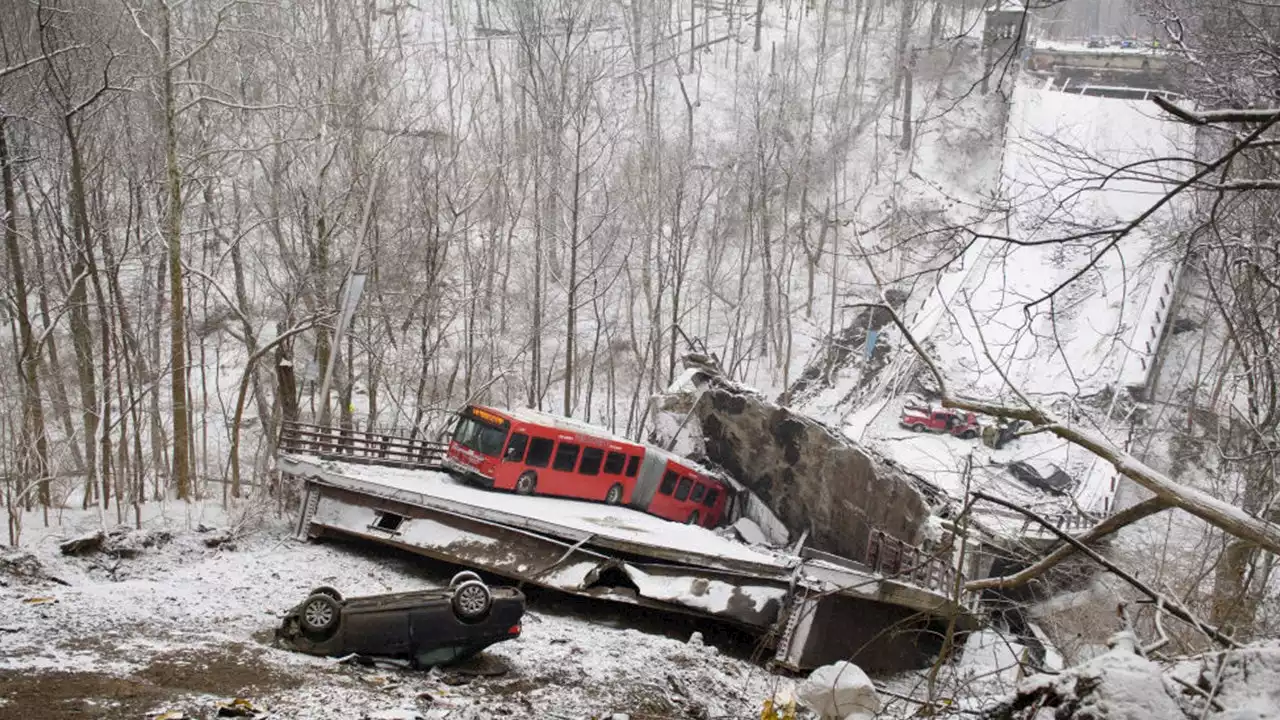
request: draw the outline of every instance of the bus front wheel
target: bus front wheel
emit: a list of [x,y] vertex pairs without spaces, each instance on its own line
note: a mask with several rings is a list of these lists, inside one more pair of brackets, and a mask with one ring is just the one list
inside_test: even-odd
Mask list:
[[605,498],[606,504],[616,505],[621,502],[623,494],[623,487],[619,484],[614,484],[608,491]]
[[693,525],[699,524],[699,512],[696,510],[691,513],[686,522],[686,524]]
[[537,482],[536,475],[533,471],[526,471],[518,477],[515,487],[515,492],[519,494],[530,495],[535,492]]

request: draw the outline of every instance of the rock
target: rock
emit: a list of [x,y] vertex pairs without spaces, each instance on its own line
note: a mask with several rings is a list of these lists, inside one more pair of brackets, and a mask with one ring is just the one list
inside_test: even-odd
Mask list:
[[230,544],[233,537],[228,531],[222,530],[208,537],[203,540],[204,545],[209,548],[217,548],[225,545],[229,549],[234,550],[234,545]]
[[704,638],[701,632],[695,631],[691,635],[687,643],[692,646],[699,647],[704,646]]
[[63,555],[81,556],[99,552],[123,558],[132,558],[153,547],[162,547],[172,539],[172,535],[169,531],[139,530],[124,526],[120,526],[105,532],[101,531],[71,539],[61,544],[60,549]]
[[844,661],[817,668],[797,688],[798,698],[802,704],[815,712],[824,720],[870,720],[881,708],[881,701],[870,679],[857,665]]
[[753,395],[709,387],[695,409],[709,460],[721,467],[757,495],[794,535],[809,528],[808,546],[859,561],[866,556],[871,529],[878,529],[913,545],[919,542],[922,523],[931,511],[919,487],[902,472],[890,467],[874,454],[815,421]]
[[9,586],[13,584],[29,584],[51,579],[46,573],[41,563],[34,554],[24,551],[11,551],[0,555],[0,586]]
[[60,550],[63,555],[81,555],[93,552],[98,552],[101,548],[107,536],[102,530],[88,535],[81,536],[65,542],[60,545]]
[[1085,663],[1054,675],[1035,675],[1023,680],[1014,696],[993,710],[994,716],[1029,720],[1050,712],[1053,717],[1091,717],[1112,720],[1140,720],[1148,718],[1169,718],[1185,716],[1170,696],[1159,665],[1136,654],[1132,635],[1121,634],[1108,643],[1112,649]]

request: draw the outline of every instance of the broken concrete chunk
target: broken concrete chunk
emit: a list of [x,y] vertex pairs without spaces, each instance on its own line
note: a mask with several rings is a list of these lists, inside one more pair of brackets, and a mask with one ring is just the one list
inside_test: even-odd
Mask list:
[[738,519],[732,526],[733,531],[745,542],[752,545],[756,545],[771,546],[772,544],[758,524],[749,518],[744,517]]

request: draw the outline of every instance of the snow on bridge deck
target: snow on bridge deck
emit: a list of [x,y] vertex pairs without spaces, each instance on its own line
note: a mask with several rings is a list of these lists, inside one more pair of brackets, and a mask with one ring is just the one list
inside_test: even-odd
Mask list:
[[666,559],[728,569],[748,569],[769,574],[788,573],[797,563],[796,559],[730,539],[702,527],[677,523],[626,507],[554,497],[519,495],[472,486],[442,471],[415,470],[340,462],[300,454],[281,457],[282,469],[302,465],[321,466],[329,471],[326,482],[364,493],[381,496],[419,506],[456,511],[576,542],[590,538],[592,544],[630,552],[643,547],[646,553]]
[[[1152,102],[1067,94],[1019,85],[1013,94],[1000,181],[1009,210],[983,228],[983,233],[943,275],[926,298],[908,304],[904,319],[917,340],[930,340],[950,387],[968,396],[1019,404],[1004,377],[1032,400],[1041,403],[1096,394],[1106,388],[1144,386],[1154,364],[1178,277],[1177,259],[1165,251],[1162,227],[1177,215],[1178,203],[1169,203],[1111,248],[1112,234],[1081,235],[1099,229],[1118,230],[1156,204],[1171,186],[1160,177],[1182,177],[1187,168],[1168,159],[1192,153],[1193,133],[1187,126],[1165,120]],[[896,443],[890,454],[905,465],[927,449],[892,431],[897,405],[891,401],[916,362],[911,352],[902,352],[885,371],[867,407],[843,418],[844,432],[852,438],[882,446],[887,439]],[[1070,461],[1064,451],[1054,460],[1064,467],[1077,463],[1078,501],[1087,510],[1104,510],[1110,496],[1113,473],[1103,463]],[[1012,237],[1017,243],[1001,242],[1000,236]],[[1066,242],[1045,242],[1079,236]],[[1128,165],[1132,172],[1115,172]]]

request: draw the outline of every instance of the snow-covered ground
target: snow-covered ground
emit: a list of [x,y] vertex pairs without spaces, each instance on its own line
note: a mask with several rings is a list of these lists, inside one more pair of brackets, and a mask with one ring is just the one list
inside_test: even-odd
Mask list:
[[[363,545],[301,543],[289,537],[289,519],[261,518],[255,531],[216,548],[205,545],[222,530],[200,531],[199,525],[222,528],[235,524],[212,505],[147,505],[137,557],[62,556],[58,542],[102,527],[95,512],[66,511],[62,527],[28,529],[23,549],[0,554],[0,718],[141,717],[166,709],[186,711],[189,717],[211,717],[214,702],[242,696],[287,718],[363,718],[402,709],[430,718],[544,717],[561,718],[608,717],[615,712],[667,717],[750,717],[758,714],[763,699],[790,682],[689,637],[693,626],[684,620],[647,617],[641,611],[622,616],[552,594],[532,594],[521,638],[492,647],[486,654],[508,671],[495,677],[459,677],[453,673],[358,667],[272,648],[269,643],[279,615],[317,585],[327,584],[353,595],[436,586],[448,581],[451,569],[412,556]],[[26,575],[12,571],[22,552],[31,552],[39,566]],[[738,656],[749,652],[750,645],[740,640],[724,645]]]

